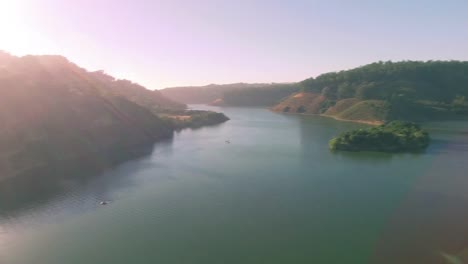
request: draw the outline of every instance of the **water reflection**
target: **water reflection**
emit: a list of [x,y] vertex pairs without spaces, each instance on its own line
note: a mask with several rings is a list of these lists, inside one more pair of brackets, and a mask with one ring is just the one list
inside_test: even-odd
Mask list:
[[458,130],[453,130],[450,134],[446,128],[443,134],[436,133],[428,152],[432,158],[430,162],[409,191],[406,197],[388,222],[378,244],[373,263],[454,263],[449,261],[460,261],[455,263],[463,263],[468,260],[468,256],[464,253],[468,247],[468,213],[466,209],[468,205],[468,177],[465,168],[468,151],[468,137]]
[[306,163],[310,161],[309,159],[318,155],[329,155],[338,162],[349,161],[367,163],[383,163],[390,162],[395,156],[402,156],[397,154],[360,152],[330,152],[328,145],[329,140],[343,132],[359,128],[368,127],[367,125],[345,122],[339,122],[330,118],[315,116],[300,116],[298,117],[300,129],[300,144],[303,153],[302,157]]
[[[120,183],[132,172],[136,170],[144,170],[146,166],[154,166],[147,161],[155,148],[152,144],[151,146],[140,148],[115,158],[111,161],[102,162],[102,159],[88,159],[77,162],[70,162],[47,168],[36,172],[32,175],[24,175],[8,179],[0,183],[0,221],[7,219],[13,219],[24,212],[33,209],[37,211],[43,206],[48,206],[54,203],[55,200],[62,202],[75,194],[86,192],[88,195],[79,195],[81,200],[76,202],[81,203],[81,206],[76,204],[71,207],[74,210],[80,211],[95,207],[98,202],[109,199],[108,192],[122,186],[128,186],[129,182]],[[161,149],[157,151],[170,151],[173,139],[171,138],[155,144]],[[124,163],[126,159],[132,159],[132,161],[122,165],[117,169],[112,169],[118,164]],[[112,181],[108,180],[109,175],[112,175]],[[62,208],[57,208],[56,213]]]
[[[468,234],[465,227],[468,217],[463,209],[468,206],[466,167],[467,152],[462,146],[468,139],[461,133],[434,133],[434,142],[426,154],[330,153],[327,143],[332,136],[362,125],[335,121],[327,118],[278,115],[264,110],[240,109],[224,109],[232,120],[220,126],[177,132],[172,141],[158,143],[150,154],[106,172],[44,175],[46,180],[38,177],[33,187],[28,180],[15,179],[2,188],[0,226],[3,230],[22,229],[42,221],[54,221],[62,215],[77,216],[49,228],[39,225],[39,236],[26,246],[17,247],[16,255],[25,256],[29,261],[7,263],[31,263],[62,264],[71,259],[78,263],[128,263],[135,262],[168,263],[219,263],[259,263],[443,263],[442,251],[449,258],[459,254],[466,246]],[[101,200],[115,201],[110,206],[95,210]],[[75,215],[90,209],[90,214]]]

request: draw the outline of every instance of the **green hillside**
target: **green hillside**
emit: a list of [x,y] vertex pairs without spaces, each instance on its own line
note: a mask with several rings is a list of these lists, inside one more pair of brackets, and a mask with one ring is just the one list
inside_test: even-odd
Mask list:
[[335,116],[341,119],[350,120],[360,120],[376,121],[385,120],[388,114],[388,106],[384,101],[380,100],[367,100],[358,102],[347,108],[337,113]]
[[[306,79],[300,83],[303,94],[319,94],[325,98],[319,107],[321,111],[316,114],[323,114],[337,118],[352,120],[382,121],[399,119],[406,120],[423,120],[457,118],[464,118],[468,112],[468,62],[454,61],[429,61],[425,62],[413,61],[405,61],[401,62],[378,62],[350,70],[323,74],[315,78]],[[314,105],[308,106],[306,102],[303,108],[311,107],[318,108]],[[288,106],[283,104],[283,108]]]

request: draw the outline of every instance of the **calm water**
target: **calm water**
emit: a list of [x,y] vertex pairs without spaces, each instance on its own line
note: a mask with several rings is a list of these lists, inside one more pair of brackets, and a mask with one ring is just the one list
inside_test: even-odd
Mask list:
[[[82,171],[75,174],[41,176],[40,180],[17,179],[0,184],[0,264],[45,264],[160,263],[164,264],[273,263],[442,263],[456,255],[464,259],[468,245],[468,128],[468,122],[454,122],[425,124],[431,131],[434,141],[427,153],[395,155],[360,153],[331,154],[328,150],[326,141],[339,132],[363,126],[324,118],[281,115],[261,109],[223,108],[232,121],[218,126],[178,132],[172,140],[156,144],[152,154],[97,175]],[[98,205],[103,200],[112,201],[107,207]]]

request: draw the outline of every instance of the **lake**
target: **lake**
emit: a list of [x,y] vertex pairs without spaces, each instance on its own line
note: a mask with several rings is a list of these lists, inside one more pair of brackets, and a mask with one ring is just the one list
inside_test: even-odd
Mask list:
[[[30,264],[157,263],[168,264],[269,263],[340,263],[447,263],[457,255],[461,259],[468,257],[468,122],[438,122],[424,124],[434,140],[425,154],[331,153],[328,149],[328,140],[341,132],[365,125],[337,121],[323,117],[284,115],[257,108],[212,108],[205,106],[193,106],[199,109],[212,109],[223,112],[232,119],[221,125],[177,132],[173,139],[157,143],[150,154],[99,173],[87,172],[86,168],[67,175],[39,175],[34,179],[14,179],[0,183],[0,264]],[[109,205],[98,205],[103,200],[109,201]]]

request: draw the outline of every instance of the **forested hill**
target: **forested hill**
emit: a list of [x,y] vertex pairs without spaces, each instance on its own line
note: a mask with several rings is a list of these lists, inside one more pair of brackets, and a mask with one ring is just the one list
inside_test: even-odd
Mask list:
[[[172,135],[175,128],[218,123],[227,120],[224,115],[211,112],[188,111],[183,104],[173,102],[161,95],[129,81],[115,79],[100,72],[91,72],[79,67],[61,56],[31,56],[17,57],[0,51],[0,180],[7,177],[30,173],[37,174],[39,170],[65,165],[100,166],[107,166],[117,161],[132,157],[135,153],[152,146],[155,141]],[[181,114],[185,122],[179,121]]]
[[414,61],[405,61],[401,62],[378,62],[350,70],[323,74],[315,78],[308,79],[301,82],[304,91],[319,92],[331,99],[339,99],[352,98],[386,100],[388,101],[403,97],[408,100],[426,100],[447,103],[452,103],[457,96],[468,96],[468,62],[454,61],[430,61],[426,62]]
[[[407,119],[416,120],[420,119],[453,118],[462,117],[468,113],[468,62],[456,61],[403,61],[401,62],[380,62],[374,63],[350,70],[323,74],[315,78],[306,79],[300,83],[303,93],[289,98],[276,106],[275,110],[289,112],[302,112],[329,115],[340,119],[374,121],[380,121],[398,119]],[[301,98],[313,98],[314,102],[305,100],[300,101]]]
[[188,104],[212,104],[238,106],[263,106],[272,105],[278,102],[285,97],[299,90],[299,86],[296,84],[280,83],[256,83],[252,84],[244,83],[236,83],[232,84],[219,85],[213,84],[205,86],[179,87],[168,88],[161,90],[161,93],[172,100]]
[[31,56],[17,57],[0,52],[0,179],[21,174],[36,173],[41,170],[67,164],[81,164],[85,167],[98,164],[106,166],[119,159],[133,156],[135,152],[145,146],[151,146],[156,140],[171,136],[173,129],[170,124],[159,118],[150,111],[114,92],[111,86],[107,83],[93,77],[93,74],[79,67],[60,56]]
[[272,84],[267,86],[261,87],[252,87],[244,89],[240,89],[232,90],[224,92],[222,96],[220,101],[214,102],[215,106],[217,104],[231,106],[267,106],[267,107],[275,105],[288,96],[298,91],[300,86],[295,83],[293,84]]
[[255,87],[262,87],[270,84],[258,84],[236,83],[231,84],[224,84],[220,85],[216,84],[212,84],[204,86],[195,86],[177,87],[173,87],[167,88],[160,90],[163,95],[171,99],[182,103],[189,104],[208,104],[212,102],[217,99],[222,98],[224,92],[239,89],[243,89]]

